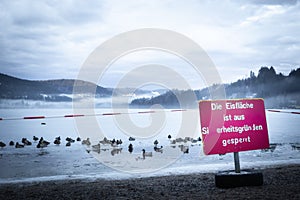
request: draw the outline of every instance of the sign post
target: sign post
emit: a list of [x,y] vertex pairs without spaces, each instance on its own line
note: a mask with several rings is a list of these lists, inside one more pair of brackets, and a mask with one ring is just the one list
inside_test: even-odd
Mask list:
[[[204,153],[207,155],[218,154],[234,153],[235,173],[241,173],[239,158],[239,152],[252,150],[269,148],[269,142],[267,125],[266,120],[264,103],[263,99],[231,99],[229,100],[204,100],[199,102],[200,122]],[[262,173],[261,178],[258,182],[262,184]],[[240,180],[236,181],[240,183]],[[241,184],[246,186],[247,184]],[[245,177],[242,178],[246,180]]]
[[238,152],[234,152],[234,156],[235,170],[236,173],[240,173],[240,166],[239,157],[239,153]]

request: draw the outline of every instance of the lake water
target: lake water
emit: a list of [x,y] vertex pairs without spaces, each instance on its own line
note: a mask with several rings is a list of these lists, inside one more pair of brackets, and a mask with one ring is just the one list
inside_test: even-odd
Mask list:
[[[200,135],[198,110],[191,110],[175,112],[168,110],[159,110],[155,113],[144,113],[145,110],[135,110],[124,111],[119,115],[111,115],[112,110],[104,109],[98,109],[92,112],[83,110],[78,113],[73,113],[73,109],[1,109],[1,116],[4,120],[0,120],[0,141],[5,142],[7,146],[0,149],[0,183],[12,182],[35,181],[65,179],[84,179],[91,180],[96,178],[117,179],[163,175],[209,172],[234,169],[233,154],[204,156],[201,142],[194,143],[190,142],[171,145],[168,138],[169,134],[174,138],[189,136],[197,139]],[[260,168],[280,164],[300,164],[300,156],[299,149],[292,148],[300,145],[300,114],[278,113],[266,111],[270,143],[275,144],[276,148],[272,150],[260,150],[240,152],[241,169],[246,168]],[[90,146],[82,145],[80,141],[72,143],[70,147],[66,146],[65,138],[68,137],[85,139],[89,136],[93,146],[105,137],[109,139],[120,139],[124,142],[116,148],[109,145],[101,145],[100,149],[94,149]],[[21,148],[16,148],[8,145],[9,141],[20,142],[24,136],[34,144]],[[32,140],[33,136],[41,137],[52,143],[43,149],[36,148],[37,143]],[[158,147],[163,146],[163,152],[154,152],[154,139],[159,141]],[[68,118],[62,117],[69,114],[86,114],[85,117]],[[43,119],[23,119],[24,116],[47,116]],[[58,145],[53,144],[54,137],[61,136],[62,143]],[[142,157],[142,149],[152,153],[152,157]],[[128,152],[128,146],[131,142],[133,146],[133,153]],[[129,136],[134,136],[136,141],[128,141]],[[180,150],[189,148],[188,154]],[[187,122],[188,126],[184,124],[184,129],[182,124]]]

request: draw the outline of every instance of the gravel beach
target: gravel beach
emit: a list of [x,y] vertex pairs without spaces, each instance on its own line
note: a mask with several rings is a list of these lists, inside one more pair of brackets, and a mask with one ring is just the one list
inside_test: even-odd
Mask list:
[[262,169],[264,180],[264,184],[260,186],[242,187],[226,189],[221,189],[216,187],[214,178],[215,174],[211,173],[203,173],[184,175],[178,175],[130,179],[122,180],[108,180],[98,179],[93,181],[75,180],[50,181],[27,183],[12,183],[0,185],[0,199],[81,199],[300,199],[300,164],[298,165],[277,166],[270,168]]

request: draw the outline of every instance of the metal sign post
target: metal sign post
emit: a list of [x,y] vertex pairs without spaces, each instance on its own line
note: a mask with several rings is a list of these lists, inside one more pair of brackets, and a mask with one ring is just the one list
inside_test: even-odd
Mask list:
[[236,173],[240,173],[240,167],[239,156],[239,152],[234,152],[234,157],[235,171]]

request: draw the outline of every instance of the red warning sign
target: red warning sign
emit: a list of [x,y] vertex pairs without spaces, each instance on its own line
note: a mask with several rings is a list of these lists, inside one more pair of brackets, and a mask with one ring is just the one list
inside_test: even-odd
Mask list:
[[223,154],[231,152],[235,152],[251,150],[269,148],[269,143],[268,132],[266,120],[264,103],[263,99],[234,99],[230,100],[205,100],[199,102],[201,132],[203,140],[203,147],[205,155],[216,154]]

